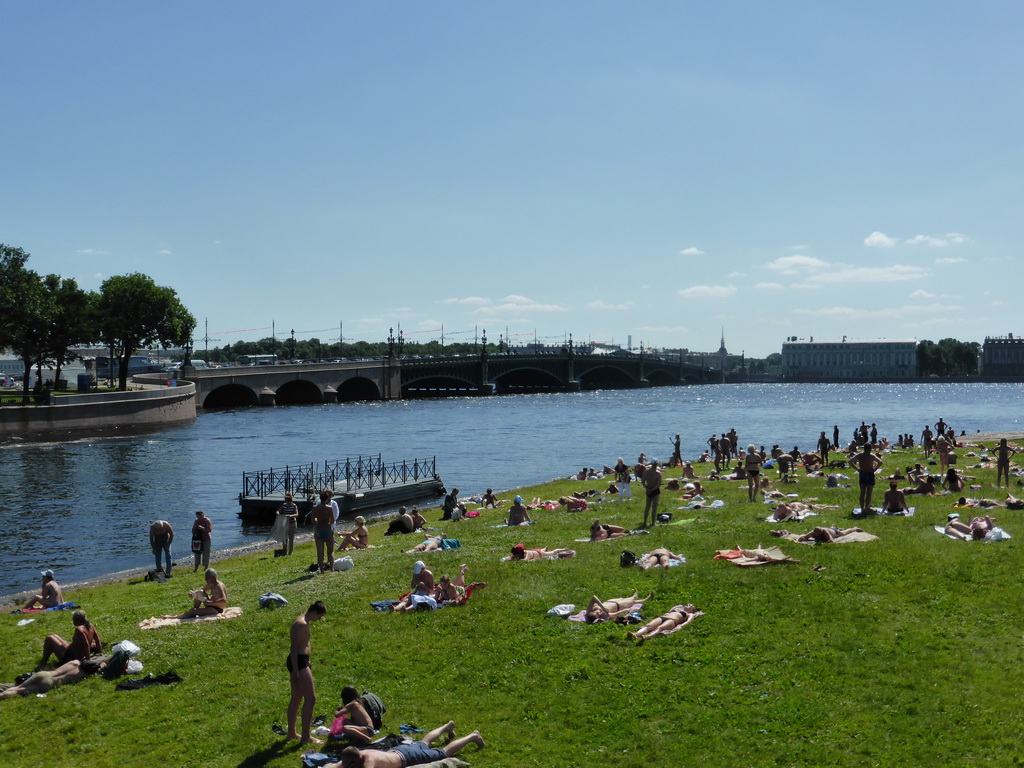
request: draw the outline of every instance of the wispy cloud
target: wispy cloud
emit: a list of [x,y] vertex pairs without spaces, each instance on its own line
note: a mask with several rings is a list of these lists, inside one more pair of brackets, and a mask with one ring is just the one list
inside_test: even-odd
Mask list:
[[633,302],[627,302],[620,304],[608,304],[603,301],[598,300],[587,303],[586,306],[588,309],[601,310],[628,310],[633,306]]
[[687,256],[699,256],[706,255],[704,251],[698,248],[691,246],[680,251],[678,255]]
[[913,266],[891,265],[884,267],[868,267],[839,269],[807,276],[805,280],[810,283],[826,284],[859,282],[864,283],[884,283],[896,281],[922,280],[929,274],[924,268]]
[[774,282],[764,282],[756,284],[754,287],[757,289],[768,290],[776,290],[784,288],[782,284]]
[[746,273],[738,271],[734,271],[726,275],[727,278],[733,279],[747,276]]
[[768,264],[769,268],[787,275],[802,275],[809,271],[815,271],[827,268],[831,265],[827,262],[812,256],[798,255],[792,255],[776,259]]
[[916,298],[931,299],[936,298],[936,294],[927,291],[923,289],[918,289],[910,294],[910,298]]
[[168,249],[162,249],[156,252],[157,255],[165,256],[169,256],[174,255],[172,251]]
[[737,288],[731,284],[727,286],[694,286],[678,291],[678,295],[683,298],[720,298],[730,296],[736,293]]
[[864,245],[870,247],[883,247],[888,248],[892,247],[896,244],[897,240],[888,236],[881,232],[875,231],[863,240]]
[[89,248],[88,248],[75,251],[77,254],[91,256],[96,256],[107,255],[107,251]]
[[963,258],[955,257],[943,257],[935,260],[935,264],[953,264],[966,262],[967,260]]
[[481,297],[471,296],[473,297],[457,298],[448,298],[441,300],[441,303],[446,304],[454,304],[476,306],[486,305],[490,303],[490,300]]

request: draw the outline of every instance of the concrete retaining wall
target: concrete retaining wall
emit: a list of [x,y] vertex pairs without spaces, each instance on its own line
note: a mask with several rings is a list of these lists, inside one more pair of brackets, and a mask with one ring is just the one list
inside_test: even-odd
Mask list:
[[54,396],[52,405],[10,406],[0,407],[0,438],[17,437],[33,438],[51,433],[105,431],[120,429],[134,430],[185,423],[196,418],[195,385],[183,382],[181,386],[159,388],[137,391]]

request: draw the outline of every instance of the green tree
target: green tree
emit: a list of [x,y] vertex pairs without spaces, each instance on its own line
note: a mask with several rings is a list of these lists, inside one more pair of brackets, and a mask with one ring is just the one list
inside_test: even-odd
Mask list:
[[100,335],[104,342],[111,347],[120,361],[119,390],[126,390],[129,359],[137,349],[156,344],[167,347],[183,345],[189,342],[196,324],[195,318],[181,303],[173,289],[156,285],[150,277],[139,273],[108,278],[101,286],[97,308]]
[[42,279],[43,299],[48,309],[50,323],[46,330],[44,342],[46,361],[55,365],[54,380],[60,380],[61,368],[80,357],[71,347],[99,339],[95,311],[95,305],[98,299],[98,295],[79,288],[75,280],[51,274]]
[[45,337],[51,322],[44,296],[43,284],[38,274],[27,268],[28,253],[19,248],[0,244],[0,347],[10,347],[24,364],[23,393],[27,398],[32,365],[41,364],[45,351]]

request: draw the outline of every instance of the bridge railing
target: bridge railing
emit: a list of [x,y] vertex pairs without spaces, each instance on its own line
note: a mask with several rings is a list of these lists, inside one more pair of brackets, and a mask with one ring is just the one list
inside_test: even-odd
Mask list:
[[273,468],[243,473],[243,497],[254,498],[263,498],[290,492],[298,498],[318,493],[322,488],[331,488],[343,493],[378,488],[433,478],[436,474],[436,457],[423,458],[387,463],[379,455],[325,461],[322,466],[314,463]]

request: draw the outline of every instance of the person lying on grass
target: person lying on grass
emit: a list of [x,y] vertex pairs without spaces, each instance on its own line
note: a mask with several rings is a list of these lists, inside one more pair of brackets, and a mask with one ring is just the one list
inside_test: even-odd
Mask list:
[[[325,768],[407,768],[444,759],[455,755],[470,743],[476,744],[479,749],[484,749],[485,743],[477,729],[465,736],[456,738],[454,734],[454,721],[448,723],[425,734],[423,739],[407,744],[400,744],[385,751],[373,749],[361,750],[353,746],[346,747],[341,753],[341,760],[336,763],[329,763]],[[432,743],[445,734],[449,734],[450,739],[443,749],[433,748]]]
[[417,553],[435,551],[442,548],[442,540],[446,538],[446,534],[442,532],[434,536],[428,535],[424,541],[408,550],[405,553]]
[[677,605],[661,616],[651,620],[645,625],[634,631],[627,632],[627,638],[636,639],[643,643],[646,638],[668,633],[688,624],[700,613],[691,603],[687,605]]
[[587,623],[593,623],[600,620],[613,620],[618,617],[626,615],[633,611],[642,608],[645,602],[654,596],[653,590],[644,598],[638,598],[638,591],[634,590],[633,596],[602,601],[596,596],[592,596],[584,615]]
[[567,548],[557,548],[553,549],[541,548],[535,548],[529,549],[525,548],[524,544],[520,543],[511,547],[511,558],[515,560],[530,561],[553,557],[562,558],[570,558],[575,556],[575,551]]
[[989,498],[971,499],[964,497],[959,497],[953,506],[957,508],[995,508],[1003,506],[998,501]]
[[963,540],[983,540],[988,532],[994,528],[995,517],[975,517],[967,524],[962,522],[958,513],[951,513],[948,517],[944,532],[948,535]]
[[598,541],[621,537],[627,535],[626,529],[619,526],[605,524],[601,524],[598,520],[594,520],[590,528],[590,537],[591,541]]
[[0,693],[0,699],[27,695],[44,694],[56,687],[77,682],[101,671],[105,667],[106,661],[78,660],[72,660],[51,671],[36,671],[21,684],[8,687]]
[[649,553],[638,559],[636,564],[646,570],[655,567],[662,567],[667,568],[675,564],[685,562],[685,557],[681,555],[675,554],[669,550],[664,548],[656,548]]
[[[795,541],[803,543],[806,542],[831,543],[837,538],[854,533],[863,532],[862,528],[856,527],[841,529],[834,527],[816,527],[807,533],[797,536]],[[783,537],[791,535],[789,531],[784,529],[770,531],[772,535]]]

